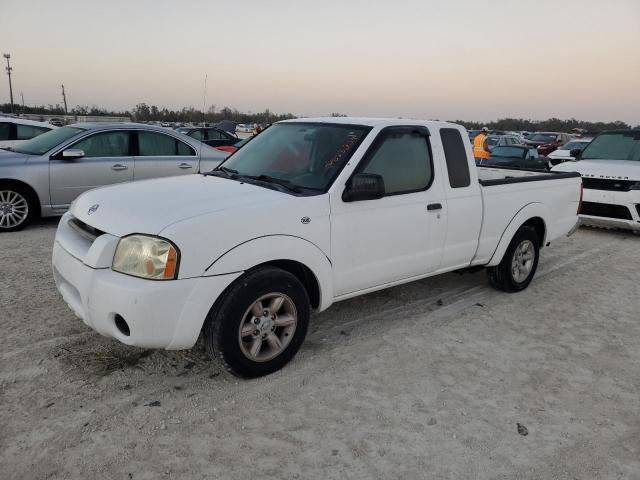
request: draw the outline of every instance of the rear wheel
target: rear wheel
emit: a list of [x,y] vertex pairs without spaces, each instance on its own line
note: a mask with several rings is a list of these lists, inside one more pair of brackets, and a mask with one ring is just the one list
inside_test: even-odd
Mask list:
[[211,310],[208,316],[204,332],[205,345],[210,354],[221,361],[224,367],[232,373],[244,377],[257,377],[271,373],[283,367],[293,358],[299,349],[306,335],[310,313],[310,303],[308,295],[304,287],[294,275],[275,267],[261,267],[246,274],[235,282]]
[[31,193],[26,189],[22,187],[14,185],[0,184],[0,232],[8,232],[21,230],[31,222],[36,208],[35,202]]
[[490,283],[496,288],[508,292],[516,292],[525,289],[531,281],[537,268],[539,257],[539,251],[540,241],[534,229],[524,226],[517,231],[508,247],[500,264],[494,267],[488,267],[487,272]]

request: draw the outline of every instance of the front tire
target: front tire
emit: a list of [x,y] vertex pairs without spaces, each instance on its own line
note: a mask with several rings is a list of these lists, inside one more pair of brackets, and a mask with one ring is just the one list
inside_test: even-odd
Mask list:
[[35,214],[37,206],[32,194],[27,189],[17,185],[7,184],[0,184],[0,232],[9,232],[21,230],[31,222]]
[[540,239],[534,229],[527,226],[523,226],[517,231],[507,249],[500,264],[494,267],[487,268],[487,273],[491,285],[500,290],[511,293],[523,290],[528,286],[536,272],[539,258]]
[[293,274],[278,268],[267,266],[250,271],[238,279],[223,295],[212,308],[207,318],[204,333],[205,346],[212,357],[217,358],[228,371],[242,377],[258,377],[277,371],[285,365],[295,356],[306,336],[310,314],[310,302],[306,289]]

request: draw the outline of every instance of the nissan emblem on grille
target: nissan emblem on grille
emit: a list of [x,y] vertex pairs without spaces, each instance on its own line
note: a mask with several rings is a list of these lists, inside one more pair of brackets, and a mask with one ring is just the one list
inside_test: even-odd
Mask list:
[[94,213],[98,210],[99,206],[99,204],[93,204],[88,210],[87,214],[90,215]]

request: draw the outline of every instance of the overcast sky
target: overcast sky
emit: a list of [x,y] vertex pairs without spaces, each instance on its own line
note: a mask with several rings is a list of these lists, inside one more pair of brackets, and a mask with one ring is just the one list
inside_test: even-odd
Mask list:
[[[235,107],[243,111],[291,112],[298,115],[324,115],[338,111],[352,115],[481,120],[510,116],[539,119],[553,117],[640,123],[640,0],[445,0],[410,0],[378,1],[352,0],[143,0],[75,1],[0,0],[0,51],[12,53],[14,97],[18,102],[22,91],[27,105],[60,103],[60,84],[64,82],[70,104],[92,104],[125,110],[140,102],[173,108],[202,105],[204,77],[208,76],[207,105]],[[0,103],[9,102],[7,76],[2,74]]]

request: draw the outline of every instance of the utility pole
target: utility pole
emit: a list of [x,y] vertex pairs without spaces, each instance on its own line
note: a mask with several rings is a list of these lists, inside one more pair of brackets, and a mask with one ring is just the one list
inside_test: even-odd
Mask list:
[[22,108],[24,114],[25,107],[24,98],[23,92],[20,92],[21,99],[22,103]]
[[64,103],[65,115],[68,115],[67,104],[67,102],[65,92],[65,88],[63,84],[61,85],[63,101]]
[[3,56],[7,61],[7,65],[6,69],[9,79],[10,97],[11,113],[13,113],[13,98],[12,87],[11,76],[12,68],[10,65],[10,54],[4,52]]

